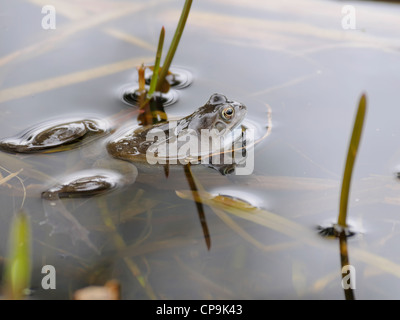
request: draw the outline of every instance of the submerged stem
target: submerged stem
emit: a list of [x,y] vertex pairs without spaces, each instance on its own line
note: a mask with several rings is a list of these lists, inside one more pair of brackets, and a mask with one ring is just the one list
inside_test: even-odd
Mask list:
[[[104,223],[109,229],[112,232],[111,235],[113,238],[114,243],[117,250],[122,251],[126,248],[126,244],[123,238],[118,232],[116,225],[115,225],[108,209],[106,201],[103,199],[98,199],[101,209],[100,213],[102,217]],[[136,263],[126,255],[123,259],[126,265],[136,279],[140,285],[145,291],[148,297],[153,300],[157,299],[157,298],[152,288],[148,282],[145,276],[141,273],[140,269]]]
[[[203,205],[201,202],[195,201],[195,203],[197,210],[203,233],[206,244],[208,250],[210,250],[211,246],[211,239],[206,219]],[[198,190],[203,190],[202,186],[196,184],[196,180],[191,170],[190,163],[190,162],[184,166],[184,170],[186,178],[188,182],[192,193],[193,199],[196,199],[196,195],[198,192]]]
[[360,100],[355,120],[352,134],[348,151],[346,163],[344,172],[343,177],[341,193],[339,213],[338,221],[338,225],[343,227],[347,227],[346,221],[347,215],[348,200],[351,180],[353,168],[358,149],[362,131],[363,127],[366,110],[366,97],[364,93],[360,99]]

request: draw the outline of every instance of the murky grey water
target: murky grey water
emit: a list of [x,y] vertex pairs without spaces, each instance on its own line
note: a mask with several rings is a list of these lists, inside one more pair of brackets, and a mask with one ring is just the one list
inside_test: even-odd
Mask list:
[[[179,102],[167,108],[168,116],[185,116],[204,104],[213,93],[218,92],[245,104],[248,109],[247,122],[255,127],[261,138],[272,115],[272,131],[255,147],[255,170],[251,176],[224,176],[204,166],[193,171],[207,192],[239,197],[264,210],[258,215],[244,210],[239,217],[226,209],[224,217],[204,205],[212,246],[207,250],[195,203],[178,197],[176,190],[190,190],[182,170],[172,171],[168,179],[161,174],[139,174],[134,184],[106,195],[88,199],[65,200],[54,207],[40,199],[41,192],[61,176],[90,168],[106,156],[104,140],[62,153],[29,155],[0,154],[1,175],[24,169],[19,175],[28,194],[24,206],[31,216],[33,232],[33,299],[70,298],[73,291],[89,284],[101,284],[110,279],[121,280],[124,299],[166,298],[171,299],[261,299],[280,298],[343,299],[338,241],[319,238],[315,226],[336,221],[341,177],[356,105],[363,91],[368,95],[368,113],[353,178],[349,210],[350,222],[362,233],[348,241],[349,262],[357,269],[355,298],[399,299],[400,267],[397,256],[400,182],[394,178],[400,163],[398,109],[400,76],[399,5],[356,2],[356,31],[341,28],[343,2],[309,0],[266,3],[255,1],[221,1],[194,2],[174,64],[193,72],[193,85],[179,91]],[[138,78],[134,67],[143,62],[152,64],[160,27],[166,26],[166,47],[170,43],[182,4],[178,1],[104,1],[96,1],[96,7],[89,1],[67,1],[65,7],[57,8],[57,30],[43,30],[41,26],[41,7],[30,2],[2,1],[0,36],[4,45],[0,47],[0,137],[11,136],[47,119],[75,117],[91,113],[101,118],[126,119],[132,109],[121,100],[121,92]],[[8,231],[12,216],[20,207],[23,197],[22,183],[15,178],[0,186],[2,210],[0,217],[0,257],[6,256]],[[44,264],[53,264],[57,271],[57,290],[41,290],[41,269]],[[68,226],[69,213],[82,228]],[[63,232],[49,235],[55,224]],[[272,224],[276,216],[284,218],[281,224]],[[137,114],[130,113],[134,124]],[[276,215],[267,217],[266,210]]]

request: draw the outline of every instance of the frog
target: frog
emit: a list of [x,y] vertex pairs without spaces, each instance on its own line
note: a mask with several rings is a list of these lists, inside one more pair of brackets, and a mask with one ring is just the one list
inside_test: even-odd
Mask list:
[[[101,137],[108,136],[106,142],[95,146],[96,151],[105,146],[106,156],[102,155],[103,149],[96,157],[95,165],[96,169],[80,171],[58,179],[59,183],[42,192],[42,199],[52,200],[64,197],[85,197],[99,195],[114,189],[119,186],[133,183],[138,175],[137,167],[153,171],[157,168],[163,168],[163,164],[175,166],[191,163],[201,163],[216,169],[223,174],[231,172],[235,164],[212,163],[211,152],[219,158],[225,146],[218,145],[213,149],[190,154],[184,153],[166,154],[156,166],[151,162],[151,151],[153,147],[153,155],[158,152],[163,143],[175,143],[178,150],[187,142],[180,139],[180,137],[197,139],[197,144],[201,143],[200,138],[204,130],[211,130],[217,138],[228,137],[236,128],[240,128],[247,112],[246,106],[239,102],[228,99],[224,94],[214,93],[205,104],[189,115],[180,119],[167,121],[152,125],[115,129],[106,121],[95,118],[73,119],[56,123],[52,122],[42,123],[23,132],[15,137],[0,139],[0,150],[10,153],[43,153],[63,151],[78,147],[85,143],[93,141]],[[154,133],[158,133],[158,139],[147,139]],[[231,143],[237,137],[229,137],[227,144]],[[120,166],[121,161],[130,163],[130,165]]]
[[[140,171],[150,170],[152,174],[165,167],[162,163],[150,164],[149,154],[153,147],[153,156],[164,143],[176,143],[177,150],[186,144],[181,138],[194,138],[198,143],[204,130],[212,130],[218,139],[228,137],[227,142],[211,150],[207,149],[192,153],[174,154],[169,153],[165,155],[166,165],[176,168],[184,167],[185,175],[188,169],[187,165],[195,160],[207,160],[196,162],[209,166],[223,174],[230,173],[236,164],[213,163],[211,153],[215,153],[217,160],[225,151],[225,146],[231,147],[236,137],[229,134],[236,129],[240,129],[247,112],[246,105],[232,100],[221,94],[213,94],[205,104],[189,115],[180,119],[167,121],[147,126],[127,127],[117,128],[111,121],[94,117],[87,117],[79,119],[66,119],[44,122],[32,127],[13,137],[0,139],[0,151],[15,154],[36,154],[66,151],[84,146],[79,151],[81,155],[79,164],[75,164],[71,173],[54,178],[57,182],[45,187],[41,194],[45,219],[38,224],[52,227],[49,235],[60,233],[68,234],[74,245],[79,239],[100,255],[101,250],[90,239],[89,232],[67,207],[68,199],[96,197],[133,185]],[[157,139],[148,139],[153,133],[158,134]],[[76,170],[82,166],[89,165],[90,169]],[[75,207],[76,202],[73,202],[70,207]]]
[[[152,166],[154,163],[173,165],[191,163],[204,163],[219,171],[223,174],[232,167],[232,163],[226,166],[220,161],[225,147],[230,150],[229,146],[238,136],[231,136],[235,129],[240,127],[247,113],[247,109],[245,105],[237,101],[229,100],[225,95],[214,93],[206,103],[191,114],[181,119],[135,128],[129,128],[116,135],[106,145],[108,153],[114,158]],[[201,149],[204,144],[201,140],[202,134],[209,134],[210,138],[223,138],[223,145],[218,144]],[[194,152],[190,153],[181,150],[190,140],[194,138]],[[212,163],[216,158],[218,163]],[[159,149],[164,150],[162,155]],[[217,157],[210,158],[211,154]],[[209,161],[204,161],[207,157]]]

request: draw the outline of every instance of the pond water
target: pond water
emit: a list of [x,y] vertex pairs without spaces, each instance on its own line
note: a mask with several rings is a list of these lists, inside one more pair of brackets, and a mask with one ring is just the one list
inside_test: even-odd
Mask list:
[[[7,240],[12,218],[21,206],[29,213],[32,229],[32,299],[71,299],[74,291],[87,285],[103,285],[107,280],[116,279],[122,282],[122,299],[344,299],[338,239],[325,239],[318,234],[317,225],[328,226],[337,220],[341,179],[356,106],[362,93],[366,93],[368,106],[365,126],[355,166],[349,203],[349,222],[358,235],[348,239],[348,259],[356,271],[355,299],[400,299],[399,227],[400,183],[395,177],[400,167],[399,125],[400,111],[400,5],[385,3],[302,0],[274,1],[205,0],[194,2],[173,66],[190,72],[194,79],[192,85],[178,91],[177,102],[165,108],[169,117],[186,116],[204,104],[214,92],[247,105],[246,125],[254,127],[259,141],[255,147],[254,171],[249,175],[221,175],[213,169],[199,166],[192,172],[206,195],[234,197],[230,205],[222,205],[219,197],[203,202],[211,246],[207,247],[199,217],[183,168],[171,171],[167,178],[160,172],[139,171],[135,183],[94,198],[58,200],[56,205],[41,199],[41,192],[66,175],[89,169],[107,159],[103,138],[75,149],[57,153],[17,155],[0,152],[0,170],[2,177],[23,169],[16,177],[0,185],[0,267],[7,255]],[[111,120],[117,125],[136,125],[137,111],[122,100],[123,91],[137,84],[136,65],[153,63],[160,27],[166,27],[165,48],[169,45],[184,2],[171,0],[143,1],[56,1],[56,30],[44,30],[41,9],[52,1],[33,0],[19,1],[3,0],[0,23],[0,36],[4,45],[0,47],[0,138],[12,136],[43,121],[91,116]],[[57,290],[41,289],[42,265],[53,265],[57,272]],[[355,7],[356,29],[343,29],[344,5]]]

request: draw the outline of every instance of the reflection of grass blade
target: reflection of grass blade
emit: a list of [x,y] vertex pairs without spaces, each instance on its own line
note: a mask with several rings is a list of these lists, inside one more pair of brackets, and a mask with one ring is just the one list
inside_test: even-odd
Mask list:
[[160,33],[160,35],[158,45],[155,62],[153,72],[153,74],[151,78],[150,86],[148,94],[148,98],[151,98],[156,88],[157,81],[158,77],[160,62],[163,46],[165,34],[165,30],[163,26]]
[[288,248],[291,248],[300,244],[299,242],[294,241],[281,243],[279,244],[265,245],[257,240],[243,229],[243,228],[224,212],[223,210],[215,208],[214,206],[209,206],[215,214],[228,226],[244,239],[259,249],[268,252],[284,250]]
[[[328,250],[332,250],[333,247],[324,245],[326,242],[317,241],[308,228],[284,217],[262,209],[250,210],[244,209],[240,202],[236,206],[233,201],[230,205],[223,204],[218,197],[202,190],[195,194],[194,200],[215,208],[220,209],[243,219],[247,220],[276,231],[282,234],[285,234],[299,243],[322,249],[324,253]],[[400,265],[386,258],[359,248],[352,248],[352,258],[359,261],[400,278]],[[186,190],[175,191],[179,198],[193,200],[193,192]]]
[[186,0],[176,30],[172,41],[162,67],[157,83],[156,90],[159,92],[167,74],[177,48],[182,34],[186,23],[187,18],[189,14],[192,2],[192,0]]
[[302,240],[310,245],[314,245],[314,240],[310,237],[306,228],[290,220],[271,212],[254,207],[248,207],[244,206],[242,201],[232,199],[229,204],[222,200],[221,196],[216,196],[202,190],[195,192],[191,192],[184,190],[180,190],[175,192],[181,199],[189,199],[194,198],[195,201],[202,203],[214,208],[219,209],[244,219],[258,224],[287,235],[293,237],[297,240]]
[[346,163],[344,172],[343,177],[341,193],[339,214],[338,221],[338,225],[345,227],[347,226],[346,222],[348,202],[348,198],[350,189],[350,185],[353,168],[358,149],[362,131],[366,110],[366,97],[364,93],[360,100],[357,113],[355,120],[352,134],[348,151]]
[[10,245],[9,260],[7,261],[5,278],[7,291],[6,292],[7,298],[12,299],[22,299],[24,289],[29,288],[30,280],[31,263],[30,258],[30,230],[29,217],[22,211],[15,216],[11,230],[9,239]]
[[[116,248],[120,251],[122,251],[126,248],[126,244],[124,240],[118,232],[116,226],[111,217],[107,205],[103,198],[98,200],[101,210],[101,215],[105,225],[107,226],[112,233],[110,234],[113,238],[114,244]],[[140,269],[136,263],[128,257],[124,256],[123,259],[126,265],[130,271],[136,279],[140,285],[145,291],[148,297],[153,300],[158,299],[154,292],[147,280],[147,276],[143,275]]]
[[17,172],[11,173],[7,176],[5,177],[0,179],[0,185],[5,183],[18,175],[23,169],[21,169]]
[[[9,180],[15,177],[18,179],[22,187],[23,192],[23,196],[21,204],[21,208],[23,207],[26,197],[26,191],[25,186],[23,180],[17,175],[24,170],[23,169],[22,167],[18,172],[12,173],[4,167],[0,165],[0,169],[5,171],[9,174],[8,176],[1,179],[0,180],[0,185],[4,184],[5,183]],[[15,163],[15,161],[12,162]]]

